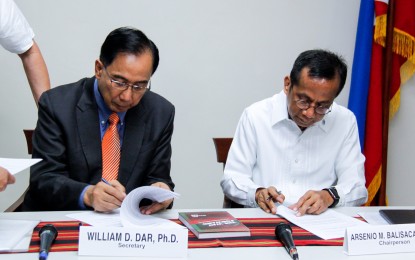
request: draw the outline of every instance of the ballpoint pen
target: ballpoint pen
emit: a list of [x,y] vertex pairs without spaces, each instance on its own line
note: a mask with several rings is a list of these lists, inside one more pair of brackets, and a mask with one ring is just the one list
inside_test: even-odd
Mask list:
[[106,184],[111,185],[105,178],[100,178],[102,179],[100,180]]

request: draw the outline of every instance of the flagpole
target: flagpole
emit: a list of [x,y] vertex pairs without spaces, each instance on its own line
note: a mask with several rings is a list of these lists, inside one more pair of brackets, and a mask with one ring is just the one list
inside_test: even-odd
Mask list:
[[387,168],[388,144],[389,121],[390,105],[390,87],[392,83],[392,59],[393,53],[392,49],[393,45],[394,14],[395,8],[395,0],[389,0],[388,6],[387,23],[387,29],[385,49],[384,78],[383,82],[382,109],[383,109],[382,114],[382,168],[381,183],[379,192],[378,203],[379,206],[386,206],[386,190]]

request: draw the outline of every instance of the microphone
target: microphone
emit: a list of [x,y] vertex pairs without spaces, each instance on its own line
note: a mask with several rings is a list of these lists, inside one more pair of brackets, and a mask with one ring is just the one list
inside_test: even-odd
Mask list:
[[52,244],[56,238],[58,234],[58,232],[54,225],[50,224],[46,224],[46,225],[42,227],[39,231],[40,243],[39,260],[46,260],[48,256],[49,251]]
[[299,256],[295,245],[293,240],[291,227],[288,224],[284,223],[280,223],[276,226],[275,230],[275,234],[276,236],[282,243],[291,257],[291,258],[295,260],[299,260]]

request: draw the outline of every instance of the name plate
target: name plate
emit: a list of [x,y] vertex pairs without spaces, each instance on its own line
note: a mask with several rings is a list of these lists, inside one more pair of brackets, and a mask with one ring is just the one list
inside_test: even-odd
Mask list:
[[343,245],[345,252],[349,255],[381,254],[388,253],[415,252],[415,224],[402,224],[398,225],[371,225],[347,228]]
[[157,257],[187,257],[188,239],[188,231],[185,227],[169,228],[145,227],[103,227],[81,226],[79,236],[79,247],[78,254],[92,256],[134,256]]

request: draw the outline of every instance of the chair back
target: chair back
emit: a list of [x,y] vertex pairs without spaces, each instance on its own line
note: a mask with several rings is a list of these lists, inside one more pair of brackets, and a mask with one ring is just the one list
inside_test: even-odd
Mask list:
[[222,163],[225,168],[225,166],[228,154],[233,138],[213,138],[214,145],[215,145],[217,160],[217,162]]
[[23,131],[26,139],[27,147],[28,154],[31,155],[32,153],[32,148],[33,150],[32,143],[32,138],[34,130],[32,129],[24,129]]
[[[213,138],[213,140],[215,147],[217,159],[217,163],[218,162],[223,164],[223,168],[225,168],[226,163],[229,150],[233,140],[233,138]],[[237,203],[231,200],[224,195],[223,208],[243,208],[244,206]]]

